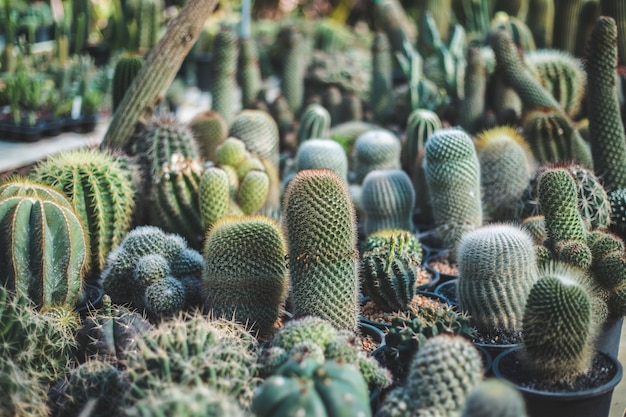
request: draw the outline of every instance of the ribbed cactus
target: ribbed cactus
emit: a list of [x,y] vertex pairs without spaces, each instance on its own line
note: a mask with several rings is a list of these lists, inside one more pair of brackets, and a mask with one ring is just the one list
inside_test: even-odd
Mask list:
[[577,269],[554,268],[542,273],[539,279],[529,293],[524,314],[523,325],[524,332],[523,349],[523,361],[536,374],[551,381],[570,381],[590,369],[594,352],[594,345],[598,332],[600,321],[593,310],[594,296],[584,283],[586,279],[583,272]]
[[469,340],[461,336],[455,335],[440,335],[429,339],[416,354],[412,360],[404,389],[410,400],[413,409],[422,409],[432,407],[440,407],[446,414],[459,413],[464,404],[468,394],[479,384],[483,376],[483,367],[480,354]]
[[440,234],[445,247],[454,250],[464,232],[472,230],[482,225],[483,220],[482,213],[480,187],[480,166],[474,145],[471,139],[464,131],[455,129],[444,129],[433,134],[427,142],[425,148],[425,176],[430,196],[435,225],[440,227]]
[[358,251],[356,245],[357,236],[355,210],[352,202],[347,184],[333,171],[320,169],[299,171],[290,183],[285,193],[283,208],[283,222],[288,243],[289,268],[291,281],[290,288],[290,298],[294,316],[317,315],[328,320],[338,328],[355,330],[357,326],[358,306]]
[[225,25],[214,37],[213,46],[213,60],[211,90],[211,106],[213,110],[217,112],[230,124],[235,118],[236,105],[233,92],[235,91],[237,84],[237,70],[239,53],[238,40],[238,36],[234,28]]
[[96,149],[60,152],[37,165],[31,175],[35,180],[52,186],[68,197],[88,234],[91,257],[90,264],[92,273],[97,274],[103,270],[107,254],[119,244],[130,229],[134,207],[135,188],[130,173],[122,159]]
[[532,169],[532,159],[531,154],[522,137],[512,128],[503,126],[490,129],[480,133],[476,142],[481,178],[483,216],[491,222],[516,221],[519,216],[519,201],[530,180]]
[[553,38],[552,48],[559,49],[572,53],[574,52],[578,19],[580,13],[581,7],[584,2],[583,0],[557,0],[554,2],[555,6],[555,14]]
[[363,224],[363,231],[365,236],[382,229],[397,228],[412,231],[414,227],[412,218],[416,198],[414,189],[410,179],[406,173],[399,169],[369,171],[363,181],[360,202],[360,209],[364,215]]
[[190,388],[181,387],[174,383],[165,385],[158,393],[150,391],[146,397],[138,401],[125,411],[125,415],[129,417],[155,417],[159,415],[176,415],[182,417],[245,417],[249,415],[236,402],[231,396],[202,385],[198,385]]
[[527,417],[525,401],[523,395],[514,387],[505,381],[493,378],[488,378],[477,385],[469,394],[462,411],[461,417]]
[[268,113],[261,110],[244,110],[238,114],[231,124],[228,136],[237,138],[241,140],[245,143],[246,149],[268,160],[277,167],[279,163],[279,136],[277,124],[272,117]]
[[619,103],[615,84],[617,57],[617,42],[618,34],[616,22],[611,17],[600,17],[593,28],[588,47],[588,60],[586,66],[588,82],[588,89],[587,94],[590,141],[595,173],[602,181],[607,192],[619,189],[626,189],[626,137],[622,123]]
[[593,163],[589,146],[580,135],[576,128],[568,117],[559,111],[547,109],[541,109],[527,113],[523,123],[523,135],[537,161],[541,164],[556,162],[574,161],[591,169]]
[[395,53],[403,50],[405,41],[415,45],[417,34],[415,25],[411,24],[410,20],[407,15],[403,6],[398,0],[383,0],[375,4],[375,11],[377,27],[379,27],[387,33],[393,52]]
[[253,351],[258,343],[242,325],[226,320],[212,320],[198,313],[177,316],[170,320],[163,322],[137,341],[137,348],[129,354],[129,375],[132,386],[130,395],[134,402],[145,398],[150,394],[164,397],[163,392],[173,384],[186,389],[203,386],[234,397],[241,406],[248,407],[258,381],[255,376],[256,364],[256,356]]
[[229,213],[230,200],[229,181],[228,175],[223,169],[216,167],[209,167],[204,171],[200,180],[199,189],[199,207],[203,231],[209,229],[212,224]]
[[413,178],[417,176],[417,171],[421,170],[419,166],[426,141],[434,132],[442,128],[442,123],[438,115],[433,111],[426,109],[415,109],[408,117],[406,131],[406,136],[403,145],[401,157],[402,163],[402,168]]
[[262,335],[270,334],[278,317],[287,295],[288,283],[286,266],[284,260],[287,250],[282,230],[273,219],[263,216],[246,216],[242,217],[225,217],[214,224],[207,235],[203,251],[205,255],[202,284],[202,289],[205,308],[211,311],[214,317],[226,317],[247,325]]
[[89,242],[83,223],[72,205],[61,193],[50,187],[15,177],[0,186],[0,224],[4,232],[0,240],[0,263],[3,267],[0,284],[18,295],[28,298],[39,307],[61,304],[72,306],[79,298],[83,280],[90,261]]
[[389,246],[394,241],[399,239],[405,242],[405,249],[409,251],[418,253],[420,257],[420,262],[421,264],[422,250],[421,244],[415,235],[411,231],[400,229],[383,229],[372,233],[365,238],[362,247],[362,253]]
[[527,53],[525,57],[527,63],[536,71],[545,87],[560,104],[565,113],[571,118],[575,118],[579,112],[585,91],[586,79],[586,74],[582,65],[582,61],[567,52],[556,50],[540,50]]
[[212,110],[208,110],[197,114],[186,124],[191,130],[198,146],[199,155],[208,161],[215,161],[215,149],[228,137],[228,125],[225,119],[218,113]]
[[306,141],[299,146],[296,156],[296,168],[298,171],[308,169],[329,169],[335,171],[344,181],[348,181],[348,159],[344,150],[339,143],[331,139],[317,139],[313,138]]
[[422,258],[421,251],[412,251],[410,234],[400,234],[390,236],[389,243],[364,253],[361,262],[361,273],[365,293],[370,296],[375,303],[385,311],[405,311],[415,294],[415,284]]
[[338,330],[328,321],[317,316],[306,316],[296,319],[290,320],[278,329],[272,339],[271,344],[274,347],[279,347],[288,351],[292,349],[295,345],[304,341],[313,341],[317,344],[324,350],[338,335]]
[[554,0],[529,0],[528,5],[528,12],[526,18],[527,25],[532,33],[537,49],[543,49],[550,48],[552,47],[555,10]]
[[393,64],[391,46],[387,35],[383,32],[376,32],[372,45],[372,75],[369,100],[372,112],[373,120],[382,125],[387,122],[388,117],[393,111],[393,89],[392,74]]
[[113,74],[112,87],[112,111],[115,112],[119,106],[139,70],[143,67],[144,63],[143,57],[136,55],[125,55],[120,57],[115,66]]
[[156,177],[153,192],[153,204],[150,208],[152,224],[160,227],[165,231],[183,236],[192,247],[199,249],[204,235],[199,207],[199,189],[200,179],[203,173],[203,168],[197,160],[183,157],[179,154],[174,154],[169,162],[163,165]]
[[356,175],[355,182],[359,184],[362,183],[366,175],[371,171],[385,169],[400,169],[401,142],[392,132],[378,128],[366,132],[358,136],[354,145],[353,160],[352,166]]
[[261,70],[259,62],[259,52],[257,46],[257,40],[253,38],[243,38],[239,40],[239,58],[238,79],[241,87],[242,99],[242,108],[249,108],[256,101],[262,86],[262,79]]
[[520,332],[526,299],[532,287],[538,278],[537,264],[533,242],[529,235],[516,226],[504,224],[489,224],[468,233],[463,237],[458,247],[458,260],[459,278],[457,289],[460,308],[471,316],[478,331],[485,334],[501,333],[512,334]]
[[130,49],[135,50],[142,54],[149,52],[157,43],[161,35],[160,31],[165,5],[163,0],[141,0],[131,3],[126,3],[134,5],[133,23],[134,33],[131,33],[130,45]]
[[503,11],[500,11],[495,13],[491,23],[491,32],[503,30],[510,35],[515,45],[523,51],[531,51],[536,49],[536,45],[532,33],[524,21],[517,17],[509,14]]
[[298,147],[310,138],[326,139],[330,138],[331,116],[327,109],[321,105],[316,103],[312,103],[305,108],[299,120],[298,129],[296,135]]
[[286,99],[289,109],[296,115],[300,113],[304,98],[304,77],[309,58],[307,57],[306,50],[308,48],[306,39],[300,28],[294,25],[291,25],[284,28],[279,35],[282,49],[284,52],[282,58],[281,82],[280,87],[282,94]]

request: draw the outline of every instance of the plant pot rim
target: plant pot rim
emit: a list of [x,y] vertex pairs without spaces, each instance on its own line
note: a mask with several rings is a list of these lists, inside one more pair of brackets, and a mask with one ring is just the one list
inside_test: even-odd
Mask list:
[[623,374],[623,368],[620,362],[616,359],[605,353],[596,350],[596,355],[601,355],[607,358],[614,363],[615,369],[615,373],[611,379],[602,385],[585,390],[568,392],[549,391],[533,389],[522,386],[511,380],[500,371],[499,366],[501,359],[522,349],[521,343],[520,346],[510,348],[502,352],[493,360],[492,369],[494,376],[499,379],[505,380],[513,385],[521,392],[529,397],[544,397],[548,396],[553,398],[557,398],[562,401],[571,401],[594,397],[604,394],[613,390],[617,384],[621,381]]

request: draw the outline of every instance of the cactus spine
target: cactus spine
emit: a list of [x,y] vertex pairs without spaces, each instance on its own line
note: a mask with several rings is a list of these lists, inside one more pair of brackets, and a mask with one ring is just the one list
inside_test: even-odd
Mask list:
[[235,105],[233,92],[235,91],[237,83],[237,67],[239,51],[238,46],[238,36],[234,29],[229,27],[225,26],[215,35],[213,46],[214,51],[211,90],[212,109],[219,113],[230,124],[235,116]]
[[49,185],[64,193],[73,205],[89,236],[91,257],[90,264],[92,273],[97,274],[103,270],[107,254],[119,244],[130,229],[134,205],[135,190],[131,178],[130,172],[126,169],[122,160],[96,149],[63,152],[50,158],[36,166],[32,176],[36,180]]
[[353,169],[356,175],[355,182],[358,184],[362,183],[366,175],[370,172],[375,170],[392,169],[400,169],[401,142],[395,135],[389,131],[381,129],[374,129],[361,134],[356,140],[354,147],[354,152]]
[[210,309],[215,317],[230,318],[250,326],[261,335],[267,335],[272,331],[287,295],[287,272],[284,260],[287,250],[282,230],[274,220],[264,216],[246,216],[242,217],[226,217],[216,222],[207,235],[203,252],[205,256],[202,289],[205,308]]
[[357,326],[358,310],[357,304],[358,294],[358,252],[356,246],[356,222],[355,211],[347,185],[337,174],[329,170],[305,170],[299,172],[290,183],[285,193],[283,209],[283,218],[289,250],[289,268],[291,280],[290,297],[295,316],[316,315],[328,320],[337,328],[355,330]]

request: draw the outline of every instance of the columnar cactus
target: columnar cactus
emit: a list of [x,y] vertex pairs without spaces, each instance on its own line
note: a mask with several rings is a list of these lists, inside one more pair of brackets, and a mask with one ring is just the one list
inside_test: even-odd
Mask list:
[[366,132],[358,136],[354,145],[353,162],[353,169],[356,175],[355,182],[359,184],[362,183],[366,175],[371,171],[385,169],[400,169],[401,142],[394,134],[389,131],[381,129],[375,129]]
[[456,129],[444,129],[433,134],[427,142],[425,148],[425,176],[431,200],[435,225],[440,227],[440,234],[445,247],[454,250],[464,232],[472,230],[482,225],[483,220],[482,213],[480,187],[480,166],[474,145],[471,139],[464,131]]
[[207,235],[203,251],[205,257],[202,281],[202,290],[205,308],[211,311],[213,316],[232,319],[250,326],[261,335],[269,334],[273,329],[287,295],[288,287],[287,272],[284,260],[287,250],[282,230],[274,220],[264,216],[246,216],[242,217],[225,217],[214,224]]
[[298,130],[296,134],[298,147],[308,140],[312,138],[325,139],[330,138],[331,116],[327,109],[321,105],[316,103],[312,103],[305,108],[302,115],[299,120]]
[[229,136],[237,138],[244,142],[246,149],[268,160],[277,167],[279,162],[279,139],[278,128],[271,115],[261,110],[244,110],[238,114],[230,126]]
[[459,123],[462,128],[471,134],[475,133],[480,130],[485,109],[485,97],[487,85],[487,75],[485,65],[484,58],[479,47],[473,46],[468,48],[466,55],[467,66],[465,70],[464,91],[463,97],[459,111]]
[[[600,0],[600,13],[604,16],[614,19],[619,33],[623,33],[626,28],[626,9],[622,2],[613,0]],[[619,36],[617,40],[618,61],[620,65],[626,64],[626,43],[622,36]]]
[[229,213],[230,201],[230,195],[229,176],[223,169],[216,167],[209,167],[204,171],[200,180],[199,189],[199,208],[203,230],[208,230],[212,224]]
[[151,50],[157,43],[160,37],[161,21],[164,11],[165,6],[163,0],[140,0],[135,3],[133,20],[135,32],[131,34],[134,39],[131,39],[130,49],[136,50],[143,54]]
[[237,84],[237,70],[239,53],[238,40],[238,36],[234,28],[224,26],[215,36],[213,44],[214,55],[213,60],[211,91],[212,109],[219,113],[228,123],[233,122],[235,115],[235,105],[233,92]]
[[415,109],[409,116],[407,121],[406,136],[403,145],[401,157],[402,163],[402,168],[414,179],[420,169],[419,164],[423,156],[423,149],[428,138],[436,131],[442,128],[442,124],[438,115],[433,111],[426,109]]
[[478,331],[484,334],[502,333],[513,334],[520,332],[526,299],[532,287],[538,278],[537,264],[533,242],[529,235],[516,226],[504,224],[489,224],[465,234],[458,247],[458,260],[459,278],[457,289],[460,308],[471,316]]
[[480,168],[482,193],[482,204],[484,217],[491,222],[516,221],[519,216],[519,201],[530,180],[532,169],[532,159],[530,152],[523,139],[512,127],[498,127],[481,132],[478,137],[476,143]]
[[119,106],[135,77],[144,64],[144,60],[141,56],[135,55],[125,55],[120,57],[115,66],[113,75],[112,86],[112,111],[115,112]]
[[0,280],[1,285],[19,295],[28,298],[39,307],[61,304],[72,306],[79,298],[83,280],[86,274],[90,261],[89,242],[85,227],[70,202],[56,189],[27,180],[15,177],[0,187],[0,223],[4,231],[0,240],[0,258],[3,269]]
[[198,146],[199,155],[207,161],[215,162],[215,149],[227,138],[228,132],[228,125],[225,119],[217,112],[209,110],[196,114],[187,124],[192,132]]
[[119,244],[130,229],[134,207],[135,188],[131,178],[131,174],[121,159],[99,150],[95,149],[63,152],[49,158],[35,167],[32,176],[35,180],[52,186],[67,196],[88,233],[91,256],[90,263],[92,273],[97,274],[103,270],[107,254]]
[[238,77],[242,95],[242,104],[243,108],[248,108],[256,101],[262,86],[262,77],[259,62],[259,53],[257,48],[256,39],[250,38],[243,38],[239,40],[239,60]]
[[299,146],[296,156],[296,168],[298,171],[308,169],[329,169],[335,171],[344,181],[348,182],[348,159],[344,150],[339,143],[331,139],[318,139],[314,138],[306,141]]
[[281,84],[281,92],[286,99],[290,110],[296,115],[300,112],[304,98],[304,77],[308,61],[307,54],[302,52],[307,46],[305,37],[301,30],[294,25],[284,28],[280,35],[284,54],[282,61]]
[[289,268],[291,281],[290,298],[294,316],[317,315],[328,320],[338,328],[356,330],[358,314],[358,251],[356,245],[357,236],[355,210],[352,202],[347,184],[332,170],[301,170],[290,183],[285,193],[283,209],[283,219],[289,250]]
[[544,49],[552,47],[555,10],[554,0],[530,0],[528,3],[528,10],[526,18],[526,21],[535,41],[536,47],[539,49]]
[[553,48],[567,51],[573,54],[575,43],[578,19],[583,1],[581,0],[568,0],[566,1],[555,1],[555,16],[553,38]]
[[373,114],[373,118],[377,123],[382,124],[386,123],[389,116],[393,110],[393,91],[392,74],[393,64],[391,47],[387,35],[383,32],[377,32],[372,43],[372,75],[370,93],[370,105]]
[[390,169],[388,170],[375,170],[368,173],[363,181],[360,202],[360,207],[364,215],[363,224],[363,231],[365,236],[382,229],[397,228],[412,231],[414,227],[412,217],[415,204],[415,191],[408,175],[400,169]]
[[617,62],[617,41],[618,33],[615,21],[609,17],[600,17],[593,28],[588,47],[588,60],[586,66],[588,81],[588,112],[590,141],[595,173],[602,180],[607,193],[619,189],[626,189],[626,137],[622,123],[615,81],[615,69]]

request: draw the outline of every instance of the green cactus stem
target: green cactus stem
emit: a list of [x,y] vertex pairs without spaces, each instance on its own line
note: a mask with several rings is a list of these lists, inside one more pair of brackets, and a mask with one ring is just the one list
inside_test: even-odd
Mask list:
[[401,143],[398,137],[390,131],[378,128],[368,131],[358,136],[354,145],[353,160],[353,169],[356,175],[354,182],[361,184],[368,173],[375,170],[390,169],[400,169]]
[[526,17],[526,21],[535,41],[535,43],[538,49],[546,49],[552,47],[553,39],[553,33],[555,10],[554,0],[529,0],[528,9],[528,13]]
[[199,155],[207,161],[215,162],[215,149],[228,137],[228,125],[225,119],[219,113],[209,110],[197,114],[187,123],[198,145]]
[[572,53],[574,52],[577,28],[577,24],[579,20],[579,16],[583,0],[555,0],[555,10],[554,14],[555,18],[554,23],[553,41],[552,48],[563,50]]
[[259,62],[259,52],[257,46],[256,39],[248,38],[241,38],[239,41],[239,62],[238,77],[241,88],[242,96],[242,104],[243,108],[250,108],[257,99],[262,86],[262,77]]
[[296,134],[298,146],[302,145],[305,141],[313,138],[322,139],[328,139],[330,136],[331,116],[327,109],[321,105],[316,103],[312,103],[305,108],[299,122],[298,129]]
[[213,57],[211,91],[212,109],[217,112],[230,124],[234,120],[236,110],[233,92],[237,85],[237,70],[239,53],[238,42],[238,36],[234,28],[227,26],[223,26],[215,36],[213,41],[214,59]]
[[138,72],[140,71],[144,64],[144,60],[143,57],[136,55],[125,55],[120,57],[115,66],[112,83],[112,111],[115,112],[119,106]]

